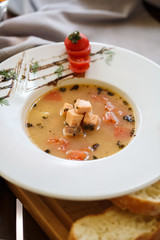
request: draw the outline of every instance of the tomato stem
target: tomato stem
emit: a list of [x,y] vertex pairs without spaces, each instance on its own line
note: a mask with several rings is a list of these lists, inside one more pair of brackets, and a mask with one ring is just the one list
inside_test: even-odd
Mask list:
[[77,44],[77,43],[81,38],[80,34],[79,36],[79,31],[75,31],[69,35],[68,38],[71,42],[72,40],[72,43]]

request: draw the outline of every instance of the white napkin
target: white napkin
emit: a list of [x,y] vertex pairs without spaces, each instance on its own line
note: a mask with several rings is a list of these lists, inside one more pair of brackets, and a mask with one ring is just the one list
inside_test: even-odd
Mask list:
[[64,40],[66,36],[75,30],[78,30],[86,34],[90,41],[93,41],[105,43],[122,47],[135,51],[147,57],[160,64],[160,24],[150,16],[143,6],[141,0],[100,0],[96,1],[90,0],[70,0],[66,1],[62,0],[10,0],[10,10],[16,14],[21,15],[4,21],[0,24],[0,62],[16,53],[32,47],[53,42],[65,41]]

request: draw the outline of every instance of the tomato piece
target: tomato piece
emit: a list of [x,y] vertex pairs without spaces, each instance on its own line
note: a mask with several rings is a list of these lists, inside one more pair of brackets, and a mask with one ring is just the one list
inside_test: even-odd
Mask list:
[[88,146],[89,147],[86,147],[80,150],[82,151],[89,152],[87,153],[92,152],[92,147]]
[[66,139],[62,138],[57,138],[59,139],[55,138],[49,138],[47,142],[51,144],[55,144],[56,145],[58,150],[65,151],[66,151],[67,147],[69,143]]
[[78,43],[73,43],[68,37],[70,36],[67,36],[64,42],[67,49],[73,51],[80,51],[88,47],[89,45],[89,41],[87,37],[82,33],[78,34],[80,35],[81,39],[76,42]]
[[91,95],[91,98],[97,102],[97,101],[102,103],[106,103],[108,100],[108,98],[101,95]]
[[88,56],[84,58],[73,58],[69,57],[68,59],[70,64],[74,67],[81,68],[79,67],[84,68],[90,63],[90,57]]
[[62,99],[62,98],[59,91],[55,91],[51,92],[44,96],[45,101],[46,100],[50,100],[61,101]]
[[83,151],[79,150],[70,150],[66,152],[66,155],[69,160],[87,160],[88,156],[89,156],[88,152]]
[[69,56],[72,57],[85,57],[89,55],[91,51],[91,46],[90,45],[84,49],[79,51],[78,49],[78,51],[74,51],[67,49],[66,50]]
[[84,66],[82,67],[76,67],[70,64],[69,65],[70,70],[76,73],[82,73],[89,69],[90,66],[89,63]]
[[123,126],[119,127],[121,126],[116,126],[114,130],[114,135],[116,138],[120,140],[124,140],[130,137],[131,131],[131,129],[126,127],[121,127]]
[[114,109],[115,108],[113,104],[111,102],[107,101],[105,105],[105,110],[110,111]]
[[118,124],[119,122],[118,118],[116,116],[113,112],[106,112],[104,116],[103,117],[104,122],[108,123],[109,122],[113,123],[114,124]]

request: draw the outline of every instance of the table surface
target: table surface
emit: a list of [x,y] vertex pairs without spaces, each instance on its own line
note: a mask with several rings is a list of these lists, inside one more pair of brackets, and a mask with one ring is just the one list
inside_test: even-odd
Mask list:
[[[6,183],[1,177],[0,180],[0,240],[15,240],[16,238],[16,198],[12,192],[11,192]],[[42,240],[49,240],[49,239],[30,215],[23,207],[23,213],[24,233],[24,239],[29,240],[33,240],[37,239]]]
[[[4,179],[0,178],[0,240],[15,240],[16,238],[16,196],[11,192],[6,183]],[[25,209],[24,207],[23,210],[23,215],[24,235],[24,239],[27,240],[36,240],[34,239],[43,240],[49,240],[49,239],[39,226]],[[154,18],[159,22],[160,22],[160,9],[157,8],[145,2],[144,5],[146,9],[151,15]],[[7,13],[9,17],[14,17],[11,13]]]

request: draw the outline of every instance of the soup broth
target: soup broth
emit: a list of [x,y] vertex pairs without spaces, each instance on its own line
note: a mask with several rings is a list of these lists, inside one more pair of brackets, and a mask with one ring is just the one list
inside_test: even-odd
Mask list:
[[[68,85],[64,87],[60,87],[48,92],[40,97],[37,101],[34,102],[28,112],[26,122],[26,127],[28,135],[32,142],[38,146],[41,149],[47,153],[61,158],[77,160],[90,160],[97,159],[109,156],[123,149],[132,139],[135,133],[135,118],[132,107],[129,104],[124,98],[117,93],[98,85],[82,84],[77,85]],[[98,121],[96,125],[91,124],[87,125],[84,125],[84,118],[87,113],[83,113],[82,119],[79,125],[81,134],[77,128],[77,124],[73,124],[76,128],[76,132],[72,131],[70,135],[67,135],[65,129],[69,127],[66,121],[67,119],[66,115],[68,110],[67,107],[64,112],[63,107],[65,103],[69,104],[75,108],[75,103],[78,99],[90,102],[92,110],[88,114],[92,114],[98,116]]]

